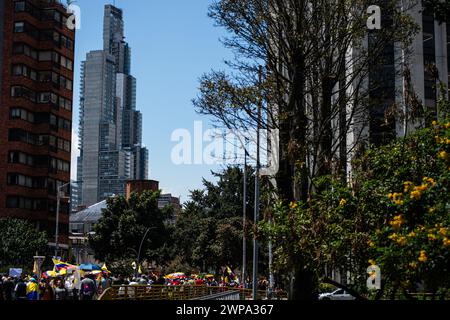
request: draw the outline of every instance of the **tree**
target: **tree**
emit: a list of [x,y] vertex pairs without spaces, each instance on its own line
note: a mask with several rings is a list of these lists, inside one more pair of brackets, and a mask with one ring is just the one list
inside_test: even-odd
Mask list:
[[39,232],[34,225],[24,220],[14,219],[0,219],[0,266],[4,267],[8,266],[17,267],[24,267],[32,265],[34,256],[38,253],[46,252],[47,248],[47,236],[45,232]]
[[376,298],[411,298],[408,292],[418,292],[420,283],[427,292],[446,294],[450,287],[449,267],[450,263],[450,192],[450,127],[449,114],[450,106],[445,96],[438,102],[442,118],[432,123],[430,127],[419,130],[404,138],[399,138],[384,147],[373,147],[354,159],[354,181],[352,185],[343,184],[328,177],[321,178],[316,184],[330,186],[321,190],[309,203],[293,202],[288,206],[280,202],[273,210],[273,224],[261,223],[267,239],[270,235],[277,251],[275,265],[276,271],[285,272],[291,256],[301,256],[306,269],[313,271],[323,282],[330,282],[325,271],[330,268],[350,273],[348,288],[359,295],[368,294],[366,286],[366,268],[372,264],[379,265],[382,273],[382,289],[377,293]]
[[[191,201],[187,202],[182,213],[179,218],[175,227],[173,236],[174,246],[174,259],[178,259],[177,264],[181,264],[179,257],[183,257],[182,262],[207,272],[211,269],[217,271],[222,267],[226,265],[234,267],[242,265],[243,203],[243,171],[236,167],[228,167],[222,172],[213,174],[219,182],[215,183],[203,180],[204,190],[196,190],[191,192]],[[254,197],[252,188],[254,177],[250,168],[247,183],[249,187],[247,214],[248,212],[247,232],[249,232],[253,213],[252,201]]]
[[107,199],[107,208],[103,210],[102,216],[93,229],[94,233],[89,239],[89,242],[96,255],[97,259],[111,263],[119,260],[132,259],[136,261],[141,242],[148,229],[149,230],[142,247],[141,260],[156,261],[163,265],[164,250],[170,235],[168,227],[166,223],[172,212],[170,208],[166,208],[162,210],[158,208],[158,200],[161,192],[146,191],[139,195],[134,192],[128,201],[124,196]]
[[450,10],[450,4],[448,1],[434,0],[423,0],[422,3],[424,9],[430,12],[433,12],[438,20],[442,23],[449,22]]
[[[417,29],[411,17],[397,6],[397,1],[300,0],[217,0],[211,5],[210,16],[220,26],[224,27],[231,35],[222,42],[236,54],[234,60],[227,62],[231,72],[214,71],[201,77],[200,93],[194,104],[200,113],[212,116],[227,128],[244,131],[259,127],[269,130],[279,130],[280,139],[279,156],[280,169],[276,176],[275,195],[286,206],[292,201],[300,200],[307,206],[317,190],[316,178],[334,174],[344,181],[347,170],[348,157],[362,141],[362,131],[373,118],[375,108],[387,103],[382,93],[375,100],[373,92],[383,93],[382,84],[385,79],[382,66],[388,62],[386,52],[396,43],[407,57],[407,49]],[[301,279],[311,282],[309,271],[304,269],[305,262],[295,254],[289,261],[296,277],[295,298],[310,299],[312,295],[301,284]],[[383,29],[370,32],[368,46],[364,45],[367,34],[367,7],[379,3],[383,9]],[[364,84],[370,74],[378,79],[369,91]],[[354,134],[353,146],[346,145],[349,132]],[[258,115],[260,108],[263,115],[261,119]]]

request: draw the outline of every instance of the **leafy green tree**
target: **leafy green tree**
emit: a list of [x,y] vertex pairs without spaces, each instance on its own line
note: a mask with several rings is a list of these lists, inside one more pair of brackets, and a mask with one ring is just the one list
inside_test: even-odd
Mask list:
[[38,253],[46,252],[47,248],[47,236],[45,232],[39,232],[34,225],[24,220],[14,219],[0,219],[0,266],[4,267],[8,266],[17,267],[30,267],[33,263],[33,257]]
[[144,191],[141,195],[133,193],[128,201],[124,196],[112,198],[107,200],[108,207],[103,211],[101,218],[95,226],[93,230],[95,234],[90,237],[89,242],[95,253],[97,259],[111,263],[118,260],[131,259],[136,261],[139,248],[142,240],[148,229],[149,230],[142,247],[141,256],[141,261],[147,260],[156,261],[162,265],[164,261],[166,245],[170,235],[170,231],[167,222],[173,212],[169,207],[162,210],[158,208],[158,200],[161,192]]
[[[217,179],[216,183],[203,180],[204,190],[196,190],[191,192],[191,201],[187,202],[183,211],[179,218],[175,227],[173,236],[174,246],[174,258],[182,257],[182,262],[205,271],[214,270],[218,271],[223,266],[242,266],[242,247],[243,223],[242,219],[243,207],[243,171],[236,167],[228,167],[222,172],[213,174]],[[254,177],[250,168],[247,182],[248,186],[247,226],[249,230],[253,216],[253,209],[252,204],[254,197],[252,188]]]

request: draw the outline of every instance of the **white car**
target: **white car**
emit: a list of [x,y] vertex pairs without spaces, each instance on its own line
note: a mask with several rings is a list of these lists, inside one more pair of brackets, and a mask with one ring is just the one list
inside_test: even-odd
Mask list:
[[319,295],[319,300],[335,300],[339,301],[346,300],[355,300],[356,298],[342,289],[339,289],[331,293],[324,293]]

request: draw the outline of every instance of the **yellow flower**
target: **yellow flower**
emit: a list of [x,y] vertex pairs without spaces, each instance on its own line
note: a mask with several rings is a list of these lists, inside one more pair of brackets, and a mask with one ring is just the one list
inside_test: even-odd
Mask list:
[[339,206],[340,205],[342,207],[346,205],[347,204],[347,200],[345,199],[341,199],[340,202]]
[[395,233],[391,235],[388,237],[388,238],[393,241],[397,241],[398,237],[399,236]]
[[413,183],[408,181],[404,183],[404,192],[409,192],[411,189],[413,185]]
[[445,228],[440,228],[439,232],[442,236],[446,237],[447,233],[447,229]]
[[439,158],[440,158],[447,161],[448,159],[449,161],[449,154],[445,151],[441,151],[439,154]]
[[411,199],[413,199],[417,201],[421,199],[422,195],[422,193],[421,192],[416,190],[417,191],[413,191],[410,196],[411,196]]
[[419,259],[418,259],[419,261],[424,263],[428,261],[428,259],[426,251],[422,250],[420,253]]
[[429,213],[432,214],[436,212],[436,207],[433,207],[429,209]]
[[376,265],[376,261],[375,261],[371,259],[368,261],[370,265]]
[[434,120],[432,123],[433,126],[436,126],[437,124],[436,120],[435,122]]
[[450,239],[446,238],[444,238],[443,243],[444,246],[446,247],[450,247]]
[[375,243],[374,242],[369,240],[368,243],[367,243],[370,248],[371,248],[375,247]]
[[397,243],[401,246],[405,246],[407,243],[407,241],[405,237],[400,237],[399,239],[398,237]]
[[298,204],[294,202],[291,202],[290,205],[291,210],[292,209],[296,209],[298,206]]
[[428,234],[428,239],[431,241],[438,239],[437,238],[435,234]]
[[412,238],[416,237],[416,234],[413,230],[412,232],[408,234],[408,237]]
[[412,269],[416,269],[417,267],[417,263],[416,262],[413,262],[409,263],[409,265]]
[[425,177],[424,179],[423,177],[423,181],[429,185],[434,186],[436,185],[436,181],[432,178]]
[[390,225],[395,229],[400,229],[404,222],[403,216],[401,215],[394,217],[393,221],[390,222]]

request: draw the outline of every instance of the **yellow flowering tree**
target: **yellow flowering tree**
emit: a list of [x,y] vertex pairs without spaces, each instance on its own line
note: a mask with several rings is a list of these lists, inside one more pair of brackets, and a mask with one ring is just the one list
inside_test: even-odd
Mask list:
[[[399,293],[416,292],[421,288],[426,291],[436,293],[445,291],[450,288],[450,129],[450,122],[439,122],[434,121],[431,128],[421,131],[403,141],[407,147],[399,161],[401,162],[410,157],[413,161],[406,160],[402,167],[395,167],[396,163],[391,163],[392,168],[384,174],[391,174],[390,183],[391,191],[386,194],[386,214],[383,221],[372,235],[367,243],[371,254],[372,263],[376,263],[381,269],[385,285],[391,290],[392,294]],[[397,179],[403,177],[410,178],[401,184]]]

